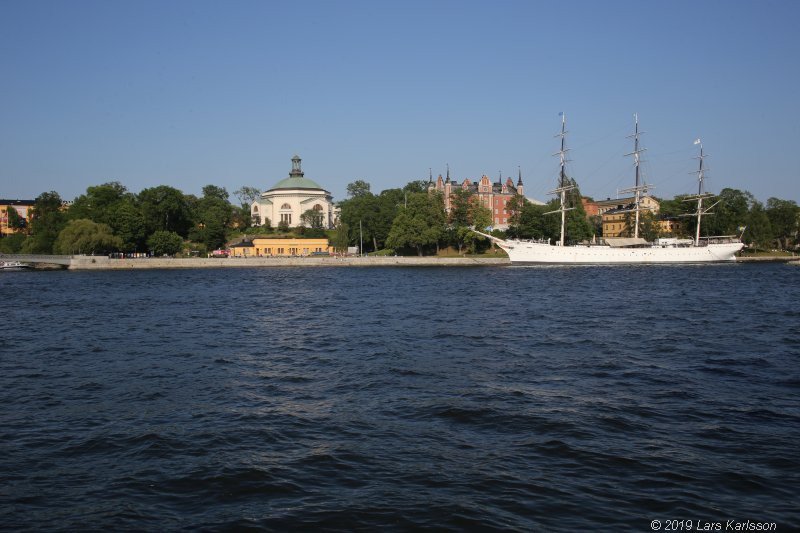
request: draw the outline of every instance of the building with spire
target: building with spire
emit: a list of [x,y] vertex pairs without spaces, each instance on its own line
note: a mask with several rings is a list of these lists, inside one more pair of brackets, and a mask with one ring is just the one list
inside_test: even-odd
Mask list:
[[[524,187],[520,169],[516,185],[510,176],[504,182],[501,173],[498,182],[492,182],[488,176],[484,175],[478,180],[474,182],[468,178],[459,183],[451,178],[448,164],[445,178],[440,174],[435,182],[430,172],[428,187],[429,191],[441,192],[444,198],[445,210],[449,215],[452,205],[452,194],[459,189],[471,191],[478,202],[492,213],[493,226],[497,229],[507,229],[511,215],[507,206],[511,199],[518,195],[524,195]],[[532,203],[541,205],[543,203],[529,198]]]
[[317,212],[322,221],[323,227],[328,229],[333,227],[337,215],[331,193],[324,189],[314,181],[305,177],[301,167],[301,158],[296,155],[292,159],[292,168],[288,177],[279,181],[271,188],[264,192],[251,205],[251,215],[256,225],[265,225],[267,218],[272,226],[276,226],[283,222],[290,227],[302,226],[301,215],[310,210]]

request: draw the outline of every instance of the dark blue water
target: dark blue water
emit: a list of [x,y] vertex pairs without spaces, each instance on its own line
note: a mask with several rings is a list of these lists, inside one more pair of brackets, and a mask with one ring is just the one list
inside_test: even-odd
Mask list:
[[0,370],[0,529],[37,531],[148,530],[322,530],[365,531],[444,530],[651,531],[651,520],[667,520],[728,521],[776,522],[779,531],[800,526],[800,267],[783,265],[730,265],[685,267],[539,268],[335,268],[106,272],[24,272],[0,274],[0,299],[4,310]]

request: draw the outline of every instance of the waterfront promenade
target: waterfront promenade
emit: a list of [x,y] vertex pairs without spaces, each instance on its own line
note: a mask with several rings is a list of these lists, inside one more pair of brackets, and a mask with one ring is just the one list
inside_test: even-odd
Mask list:
[[16,261],[38,265],[57,265],[72,270],[108,270],[206,268],[279,267],[364,267],[397,266],[500,266],[509,264],[508,258],[461,258],[372,256],[360,257],[286,257],[224,258],[156,258],[112,259],[105,256],[64,256],[0,255],[0,261]]
[[[509,266],[509,258],[440,257],[383,256],[347,257],[259,257],[241,258],[237,257],[225,258],[154,258],[114,259],[103,256],[26,255],[20,254],[8,255],[0,254],[0,261],[18,261],[34,265],[38,268],[66,268],[70,270],[112,270],[157,269],[223,268],[262,267],[370,267],[393,266],[421,267],[438,266],[456,267],[497,266]],[[782,256],[737,257],[737,263],[788,262],[800,264],[800,257]]]

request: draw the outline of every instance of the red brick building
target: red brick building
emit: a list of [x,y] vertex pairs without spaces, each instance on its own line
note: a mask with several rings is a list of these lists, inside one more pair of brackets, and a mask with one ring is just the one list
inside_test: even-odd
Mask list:
[[452,194],[459,189],[471,191],[480,204],[490,210],[492,214],[493,226],[498,229],[508,229],[510,214],[507,207],[508,202],[516,195],[524,195],[524,188],[520,172],[518,180],[515,186],[513,179],[509,177],[504,181],[492,182],[488,176],[484,175],[479,180],[474,182],[468,178],[460,183],[450,178],[449,168],[445,179],[440,174],[435,182],[430,176],[428,188],[442,193],[444,198],[445,210],[449,215],[452,204]]

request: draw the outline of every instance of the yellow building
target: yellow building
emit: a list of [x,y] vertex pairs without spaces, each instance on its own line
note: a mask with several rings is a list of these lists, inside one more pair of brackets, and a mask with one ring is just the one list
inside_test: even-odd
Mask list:
[[[595,202],[602,220],[602,233],[603,237],[631,237],[633,233],[632,229],[628,225],[628,220],[632,221],[635,216],[633,211],[635,198],[623,198],[625,199],[608,200]],[[640,199],[640,212],[650,212],[655,215],[659,212],[660,203],[652,197],[646,196]]]
[[284,257],[317,255],[330,253],[331,249],[327,238],[254,238],[250,240],[244,240],[239,243],[230,246],[230,257]]
[[19,217],[24,220],[26,225],[29,221],[30,213],[36,201],[31,200],[14,200],[2,199],[0,202],[0,234],[7,235],[22,231],[22,229],[13,227],[11,223],[11,218],[9,215],[9,210],[14,210]]

